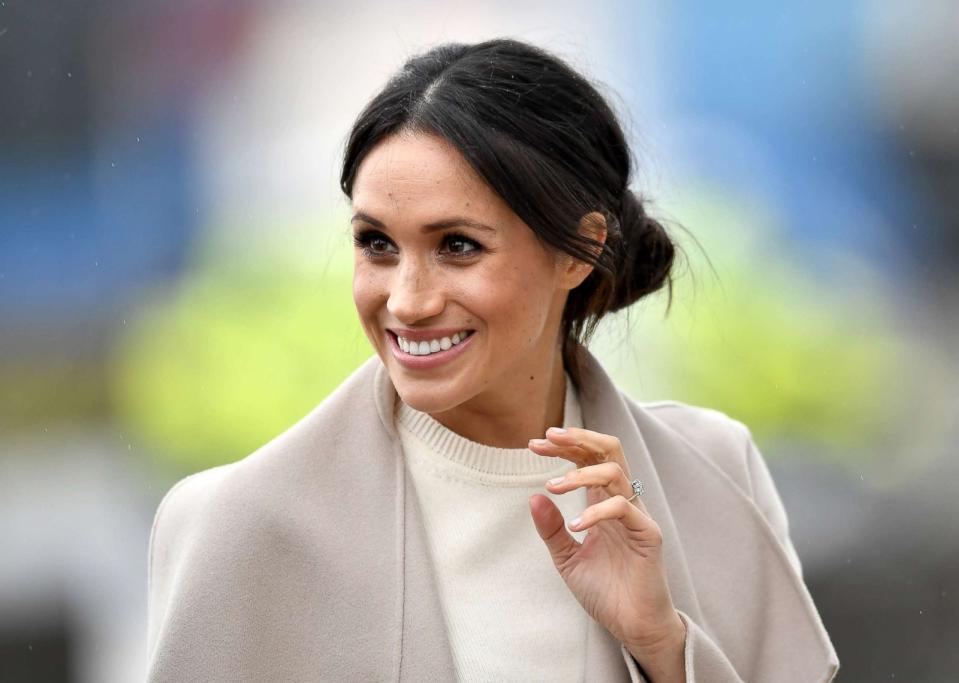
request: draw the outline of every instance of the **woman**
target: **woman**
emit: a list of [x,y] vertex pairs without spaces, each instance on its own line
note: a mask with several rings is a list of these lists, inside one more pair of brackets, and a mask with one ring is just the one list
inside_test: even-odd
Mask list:
[[353,208],[355,306],[375,355],[300,422],[245,459],[188,476],[169,490],[157,512],[150,544],[149,680],[351,680],[830,681],[839,663],[804,583],[780,498],[746,427],[720,413],[675,402],[637,403],[619,391],[584,345],[600,318],[668,285],[674,245],[629,188],[631,154],[615,116],[593,86],[555,56],[511,39],[442,46],[411,59],[360,114],[347,145],[341,184]]

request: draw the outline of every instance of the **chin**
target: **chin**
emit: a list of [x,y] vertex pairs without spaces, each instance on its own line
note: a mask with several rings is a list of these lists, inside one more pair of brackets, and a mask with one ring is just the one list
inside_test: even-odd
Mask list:
[[[408,405],[416,410],[426,413],[441,413],[456,407],[463,402],[464,398],[442,391],[437,391],[429,386],[430,382],[426,381],[412,383],[406,380],[398,382],[394,381],[394,385],[400,398]],[[421,386],[410,386],[415,383]]]
[[[426,369],[412,369],[407,367],[394,357],[392,349],[384,349],[380,355],[387,369],[392,383],[402,401],[417,411],[433,414],[441,413],[455,409],[475,397],[488,382],[489,376],[487,364],[482,356],[480,347],[466,350],[469,358],[460,357],[451,361],[449,365]],[[476,372],[480,368],[484,368],[484,372]]]

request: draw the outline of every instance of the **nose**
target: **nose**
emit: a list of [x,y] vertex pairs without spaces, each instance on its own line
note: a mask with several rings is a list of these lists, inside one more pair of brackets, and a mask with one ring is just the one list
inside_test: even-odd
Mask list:
[[386,308],[395,319],[407,326],[440,314],[445,306],[445,296],[440,278],[436,277],[430,267],[413,261],[408,261],[395,269],[395,275],[390,284],[390,290]]

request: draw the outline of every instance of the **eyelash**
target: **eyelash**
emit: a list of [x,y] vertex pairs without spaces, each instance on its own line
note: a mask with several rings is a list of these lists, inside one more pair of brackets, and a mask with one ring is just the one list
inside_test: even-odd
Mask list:
[[[393,252],[374,251],[371,247],[371,243],[375,240],[383,240],[392,244],[391,240],[378,230],[365,230],[353,235],[354,247],[361,248],[365,256],[373,261],[391,256]],[[474,248],[466,252],[449,252],[449,258],[466,260],[483,251],[483,246],[473,239],[459,233],[452,232],[443,235],[443,242],[460,241],[467,243]]]

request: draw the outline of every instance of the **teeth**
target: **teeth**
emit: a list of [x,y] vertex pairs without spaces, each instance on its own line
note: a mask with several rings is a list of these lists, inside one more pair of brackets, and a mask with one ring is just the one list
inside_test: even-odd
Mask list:
[[465,331],[456,333],[450,337],[444,337],[427,341],[411,341],[399,336],[397,338],[400,348],[405,352],[411,355],[428,355],[446,350],[466,339],[468,335]]

